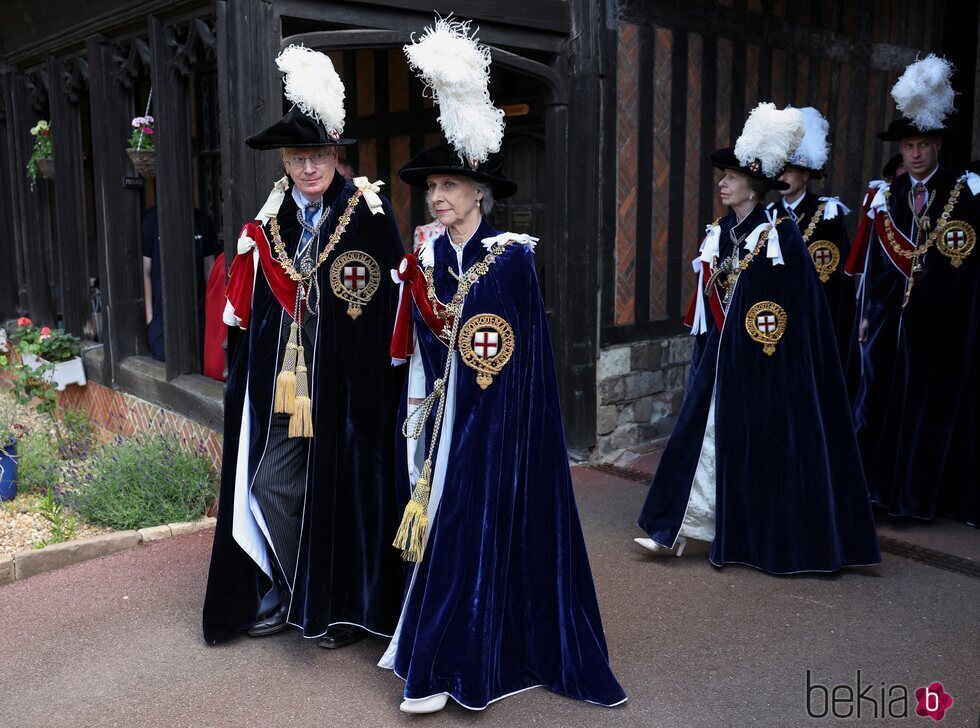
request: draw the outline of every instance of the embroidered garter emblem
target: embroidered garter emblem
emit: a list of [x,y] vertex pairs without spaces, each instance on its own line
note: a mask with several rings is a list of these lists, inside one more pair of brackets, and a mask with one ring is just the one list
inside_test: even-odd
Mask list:
[[752,306],[747,313],[745,320],[745,327],[752,340],[762,344],[764,353],[770,356],[775,352],[776,345],[784,334],[787,323],[787,316],[785,310],[776,303],[769,301],[762,301]]
[[938,250],[950,259],[953,266],[958,268],[969,255],[976,244],[976,234],[973,226],[962,220],[952,220],[946,223],[938,240]]
[[830,241],[824,240],[817,240],[809,245],[808,248],[811,258],[820,277],[821,282],[826,283],[837,269],[840,262],[840,253],[838,247]]
[[381,280],[379,264],[365,252],[353,250],[339,256],[332,265],[330,271],[330,280],[333,293],[339,298],[348,302],[347,314],[353,319],[357,319],[362,313],[361,308],[369,302],[378,289]]
[[462,326],[459,336],[459,349],[464,363],[477,372],[477,382],[482,389],[487,389],[493,381],[493,375],[499,374],[514,352],[514,338],[513,331],[508,322],[499,316],[491,314],[480,314],[471,318]]

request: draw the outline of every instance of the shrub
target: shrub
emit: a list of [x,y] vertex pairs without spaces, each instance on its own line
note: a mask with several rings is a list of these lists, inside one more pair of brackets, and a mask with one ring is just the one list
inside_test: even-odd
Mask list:
[[58,486],[61,478],[60,461],[57,456],[58,446],[53,436],[43,429],[33,429],[24,435],[18,442],[18,491],[23,492],[38,492]]
[[203,516],[216,494],[217,484],[210,468],[210,461],[199,452],[193,452],[171,435],[153,434],[133,439],[117,437],[115,442],[103,448],[91,458],[91,469],[69,496],[73,509],[88,521],[119,530],[136,529],[174,522],[193,520]]
[[58,429],[58,436],[59,454],[62,459],[69,460],[87,457],[92,447],[94,439],[94,432],[87,413],[83,410],[73,409],[63,411],[62,420]]

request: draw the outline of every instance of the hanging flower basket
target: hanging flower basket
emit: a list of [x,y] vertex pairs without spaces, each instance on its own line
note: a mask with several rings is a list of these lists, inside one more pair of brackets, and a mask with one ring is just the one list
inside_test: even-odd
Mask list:
[[155,177],[156,170],[155,151],[143,149],[139,150],[129,147],[126,151],[137,173],[146,178],[151,178]]
[[37,167],[41,177],[48,180],[52,180],[55,179],[55,173],[54,160],[51,158],[40,158],[36,160]]

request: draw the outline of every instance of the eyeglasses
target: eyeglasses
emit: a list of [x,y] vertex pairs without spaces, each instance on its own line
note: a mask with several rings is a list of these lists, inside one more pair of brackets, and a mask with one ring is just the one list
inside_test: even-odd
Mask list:
[[295,156],[285,160],[292,171],[302,171],[306,166],[307,161],[311,162],[316,167],[321,167],[327,164],[333,155],[329,153],[318,152],[308,157],[304,156]]

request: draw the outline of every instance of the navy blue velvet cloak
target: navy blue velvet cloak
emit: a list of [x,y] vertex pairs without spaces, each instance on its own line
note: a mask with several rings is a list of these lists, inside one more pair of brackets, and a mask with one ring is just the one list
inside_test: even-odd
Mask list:
[[[514,355],[485,391],[476,384],[477,372],[455,359],[455,415],[441,501],[430,530],[423,558],[411,574],[399,630],[388,651],[397,650],[389,666],[406,681],[405,697],[418,699],[445,692],[465,707],[477,710],[502,697],[535,686],[607,706],[623,702],[625,695],[612,673],[583,536],[575,504],[564,439],[550,336],[531,253],[522,244],[511,244],[467,295],[460,326],[477,314],[490,313],[503,317],[513,329]],[[413,307],[418,348],[424,367],[426,393],[431,392],[435,377],[442,377],[447,349]],[[436,294],[448,302],[456,291],[457,256],[445,234],[433,242]],[[463,269],[467,269],[487,254],[480,240],[497,234],[485,220],[463,250]],[[411,486],[404,465],[397,472],[406,498]]]
[[[893,515],[931,519],[937,515],[947,515],[980,526],[980,391],[977,380],[980,369],[980,251],[975,247],[958,268],[933,246],[922,259],[923,271],[916,273],[908,305],[901,310],[907,278],[889,259],[876,231],[871,231],[859,304],[861,316],[868,321],[867,341],[859,347],[860,380],[854,402],[854,415],[872,499]],[[904,174],[892,183],[889,208],[896,227],[907,236],[912,232],[912,214],[908,204],[911,179]],[[960,174],[941,167],[925,186],[936,194],[930,216],[935,224]],[[976,230],[980,220],[978,200],[965,184],[949,219],[964,221]]]
[[[820,275],[821,287],[825,293],[835,331],[841,362],[846,362],[849,350],[855,312],[854,283],[843,273],[844,264],[850,253],[850,239],[845,226],[843,210],[839,210],[837,217],[829,220],[825,218],[825,211],[821,213],[821,218],[814,227],[809,239],[803,241],[816,266],[820,262],[826,267],[824,275]],[[818,195],[807,192],[794,210],[798,218],[797,225],[802,234],[806,232],[821,203]],[[780,215],[786,214],[785,197],[776,204],[780,205]],[[830,255],[830,262],[821,257]]]
[[[715,397],[716,530],[709,557],[713,564],[742,563],[775,574],[835,570],[848,566],[880,562],[877,536],[850,415],[832,324],[820,282],[797,227],[787,219],[778,223],[783,265],[774,265],[763,249],[739,278],[721,331],[709,314],[707,333],[699,335],[688,390],[679,418],[666,447],[637,524],[658,544],[673,546],[683,521],[701,452],[713,393]],[[776,303],[786,311],[786,329],[770,357],[747,333],[745,322],[750,307],[764,300]],[[720,257],[732,250],[729,233],[736,221],[731,213],[721,220]],[[764,210],[758,206],[738,228],[739,235],[765,222]]]
[[[372,215],[362,199],[333,253],[318,271],[321,299],[318,317],[311,320],[316,345],[306,358],[311,377],[314,436],[310,442],[302,532],[289,620],[308,637],[321,636],[332,623],[351,623],[381,634],[393,633],[404,586],[404,566],[389,544],[405,503],[398,501],[394,483],[394,427],[403,374],[392,368],[388,349],[397,301],[397,289],[391,284],[389,272],[405,253],[389,203],[384,199],[384,214]],[[203,615],[204,638],[212,644],[232,638],[256,622],[262,597],[270,587],[270,581],[232,534],[239,443],[247,392],[249,421],[247,467],[249,487],[264,452],[270,424],[276,376],[286,341],[281,334],[283,317],[290,318],[272,292],[260,266],[255,283],[248,331],[235,333],[225,394],[224,445],[219,511]],[[380,266],[380,286],[356,320],[347,315],[347,303],[331,293],[329,274],[331,263],[340,255],[353,249],[368,253]],[[334,210],[321,235],[321,250],[355,188],[338,174],[324,196],[324,204]],[[292,256],[301,234],[292,197],[288,192],[277,216],[288,251]]]

